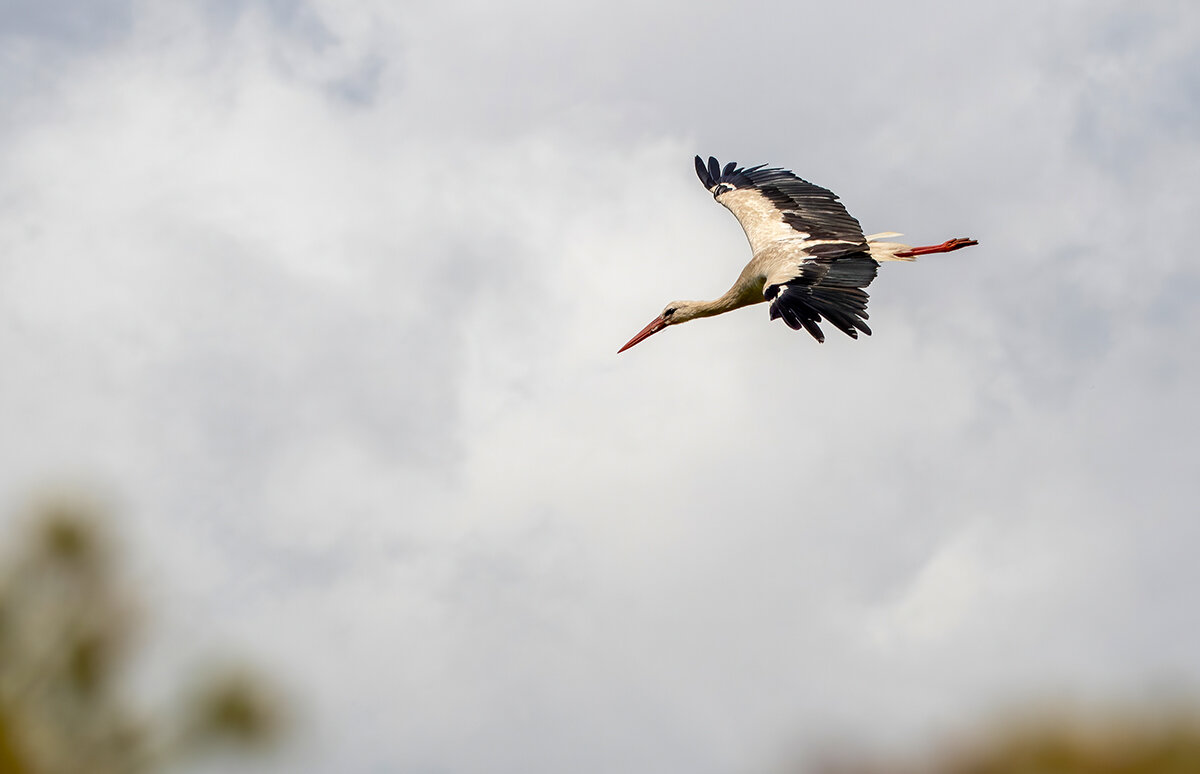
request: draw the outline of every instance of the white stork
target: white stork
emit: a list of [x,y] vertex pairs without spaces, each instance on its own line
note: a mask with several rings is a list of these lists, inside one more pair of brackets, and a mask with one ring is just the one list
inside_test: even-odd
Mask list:
[[706,164],[698,155],[695,159],[697,175],[716,200],[732,212],[746,233],[753,255],[730,290],[714,301],[678,301],[668,304],[661,314],[618,351],[620,353],[667,327],[701,317],[712,316],[757,303],[770,302],[770,319],[782,318],[792,329],[808,331],[819,343],[825,340],[818,323],[825,319],[855,340],[859,331],[869,335],[866,288],[875,278],[880,261],[912,261],[919,255],[947,252],[978,244],[974,239],[956,238],[934,246],[914,247],[884,240],[901,235],[891,232],[864,237],[861,226],[830,191],[812,184],[783,169],[758,166],[740,169],[733,161],[723,167],[711,156]]

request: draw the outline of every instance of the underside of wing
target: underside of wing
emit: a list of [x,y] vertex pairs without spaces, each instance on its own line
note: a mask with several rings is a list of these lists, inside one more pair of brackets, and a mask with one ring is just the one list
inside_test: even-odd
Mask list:
[[767,279],[764,295],[770,304],[770,319],[781,319],[794,330],[804,329],[820,342],[824,342],[824,335],[818,323],[827,321],[856,340],[860,331],[869,336],[871,332],[865,321],[869,317],[866,308],[869,297],[864,289],[875,279],[879,264],[865,251],[831,257],[818,257],[805,260]]
[[754,252],[758,252],[770,243],[785,240],[798,240],[838,243],[846,251],[863,248],[866,243],[860,225],[831,191],[812,184],[783,169],[758,166],[743,169],[732,162],[723,167],[711,156],[706,164],[698,155],[695,160],[697,175],[714,197],[734,214],[743,228]]

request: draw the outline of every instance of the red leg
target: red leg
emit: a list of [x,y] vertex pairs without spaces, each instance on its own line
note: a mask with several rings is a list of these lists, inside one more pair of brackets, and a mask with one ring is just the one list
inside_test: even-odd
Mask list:
[[935,253],[942,253],[949,252],[966,247],[979,244],[976,240],[965,238],[956,238],[947,241],[939,245],[915,247],[909,250],[894,253],[898,257],[912,257]]

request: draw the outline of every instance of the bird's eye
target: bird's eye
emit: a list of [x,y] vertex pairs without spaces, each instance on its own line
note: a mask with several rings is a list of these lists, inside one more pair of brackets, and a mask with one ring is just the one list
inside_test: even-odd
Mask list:
[[676,312],[676,308],[668,308],[661,314],[664,319],[672,316]]

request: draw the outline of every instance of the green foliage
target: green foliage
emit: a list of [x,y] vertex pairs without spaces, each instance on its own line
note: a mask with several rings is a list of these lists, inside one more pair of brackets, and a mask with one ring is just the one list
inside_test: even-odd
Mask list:
[[1200,774],[1200,714],[1188,704],[1168,703],[1157,706],[1123,710],[1074,707],[1056,711],[1034,710],[1010,720],[993,722],[969,739],[961,739],[919,762],[842,759],[836,764],[817,767],[824,774]]
[[283,725],[282,704],[259,678],[247,672],[218,675],[201,682],[171,710],[149,712],[133,704],[121,679],[126,662],[135,655],[133,644],[135,600],[119,578],[117,553],[95,505],[83,499],[58,497],[42,504],[0,561],[0,774],[144,774],[163,770],[219,747],[243,750],[268,748],[278,739]]

